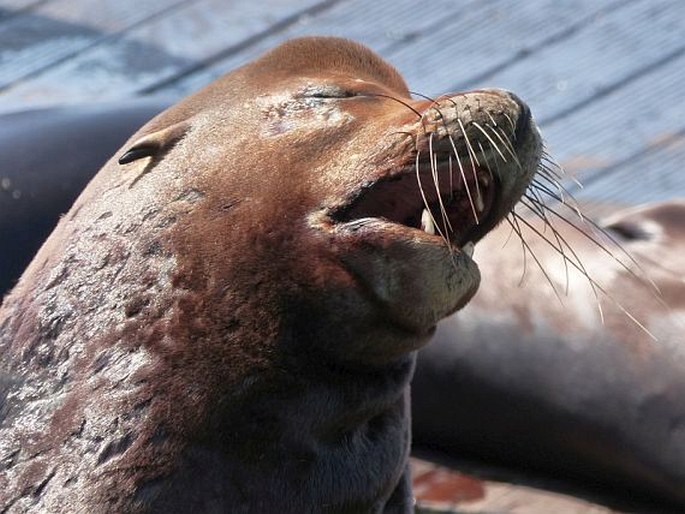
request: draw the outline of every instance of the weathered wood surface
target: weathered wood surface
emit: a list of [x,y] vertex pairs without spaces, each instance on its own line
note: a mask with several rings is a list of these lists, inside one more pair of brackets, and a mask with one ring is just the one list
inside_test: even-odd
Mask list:
[[[422,3],[409,0],[133,0],[0,0],[0,113],[48,104],[92,102],[145,94],[184,95],[290,37],[308,34],[330,34],[353,38],[371,46],[398,67],[414,90],[427,95],[476,87],[506,87],[530,103],[554,155],[586,184],[576,195],[587,200],[604,199],[619,203],[635,203],[685,195],[685,174],[680,171],[685,158],[685,4],[682,0],[533,0],[519,3],[509,0],[434,0]],[[453,502],[469,512],[610,512],[604,508],[512,485],[491,483],[482,497]],[[430,465],[424,463],[417,473],[430,472]]]

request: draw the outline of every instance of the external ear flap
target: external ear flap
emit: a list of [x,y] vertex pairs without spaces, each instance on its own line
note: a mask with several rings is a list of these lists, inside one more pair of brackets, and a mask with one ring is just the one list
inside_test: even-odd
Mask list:
[[146,157],[157,159],[169,150],[186,134],[189,127],[188,123],[184,121],[170,126],[143,136],[139,139],[119,158],[118,162],[121,166]]
[[136,160],[140,159],[144,157],[151,157],[155,155],[159,151],[160,147],[153,145],[145,145],[137,144],[132,147],[121,156],[118,161],[119,165],[127,164]]

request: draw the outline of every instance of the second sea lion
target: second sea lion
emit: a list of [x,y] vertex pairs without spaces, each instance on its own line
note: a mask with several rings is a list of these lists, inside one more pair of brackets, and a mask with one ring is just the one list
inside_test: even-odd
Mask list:
[[[558,225],[558,237],[572,248],[584,270],[563,263],[553,234],[548,230],[544,239],[529,233],[526,267],[523,254],[513,238],[504,246],[509,234],[506,226],[493,232],[475,249],[485,284],[467,307],[441,323],[431,344],[421,350],[412,387],[414,432],[418,446],[482,461],[532,469],[563,478],[573,477],[624,503],[649,499],[685,506],[685,411],[681,399],[685,394],[685,264],[681,257],[685,251],[685,200],[676,199],[623,210],[597,222],[613,241],[598,235],[594,241],[571,225]],[[542,234],[545,228],[538,219],[529,222]],[[594,290],[584,271],[598,284]],[[532,260],[533,253],[544,271]]]

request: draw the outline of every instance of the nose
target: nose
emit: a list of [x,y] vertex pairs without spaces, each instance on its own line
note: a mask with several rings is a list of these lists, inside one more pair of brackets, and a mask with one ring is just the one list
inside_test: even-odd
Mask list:
[[528,132],[532,118],[530,109],[526,103],[521,100],[518,96],[508,91],[508,96],[518,104],[520,113],[516,125],[514,135],[516,141],[520,141],[523,136]]

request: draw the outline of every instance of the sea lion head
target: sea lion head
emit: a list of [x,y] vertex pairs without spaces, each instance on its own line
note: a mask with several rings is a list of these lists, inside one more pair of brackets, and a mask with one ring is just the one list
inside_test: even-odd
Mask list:
[[[143,130],[152,136],[136,136],[130,151],[146,147],[158,134],[175,142],[180,130],[184,137],[163,155],[152,155],[155,166],[149,176],[184,171],[186,186],[204,197],[175,230],[177,242],[183,240],[185,277],[205,276],[217,291],[233,289],[243,281],[248,294],[258,294],[257,283],[267,284],[268,295],[289,302],[294,324],[306,325],[313,339],[329,339],[332,331],[351,342],[327,348],[339,358],[365,361],[401,356],[426,341],[437,321],[464,305],[475,292],[480,278],[467,247],[485,235],[512,207],[535,172],[540,152],[540,140],[526,106],[510,93],[495,90],[446,95],[437,99],[413,99],[399,73],[367,48],[353,42],[332,38],[308,38],[290,41],[213,84],[161,116]],[[121,172],[131,174],[149,163],[125,164]]]

